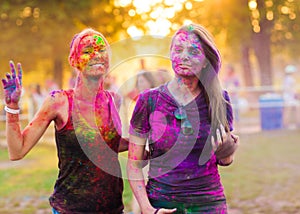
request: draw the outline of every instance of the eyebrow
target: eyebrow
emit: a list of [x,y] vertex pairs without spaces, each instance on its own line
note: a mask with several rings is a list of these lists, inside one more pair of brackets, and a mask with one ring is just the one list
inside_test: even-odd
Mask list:
[[[89,44],[85,46],[84,45],[83,49],[91,48],[95,48],[94,47],[92,44]],[[102,44],[101,45],[97,45],[97,47],[100,47],[100,49],[106,48],[106,46]]]

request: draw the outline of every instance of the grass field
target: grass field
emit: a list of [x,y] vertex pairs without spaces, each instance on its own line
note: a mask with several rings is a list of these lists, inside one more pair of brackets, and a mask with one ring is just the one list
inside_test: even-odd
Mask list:
[[[281,214],[293,214],[300,213],[300,187],[299,183],[300,177],[300,134],[299,130],[287,131],[289,130],[281,130],[277,131],[267,131],[251,134],[240,134],[240,146],[236,156],[235,161],[231,166],[219,168],[228,201],[229,209],[229,213],[236,214],[276,213]],[[54,146],[47,143],[40,142],[23,160],[15,162],[8,161],[7,152],[5,148],[0,149],[0,214],[30,214],[35,213],[39,214],[50,213],[48,198],[52,191],[54,182],[57,175],[57,166],[56,151]],[[131,192],[127,180],[125,180],[124,201],[127,209],[131,199]],[[122,166],[126,165],[122,162]]]

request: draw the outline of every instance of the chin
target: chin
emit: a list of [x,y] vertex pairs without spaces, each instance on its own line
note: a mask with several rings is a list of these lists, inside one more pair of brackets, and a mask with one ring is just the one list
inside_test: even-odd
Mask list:
[[89,79],[95,80],[99,80],[99,79],[104,77],[105,73],[96,72],[98,73],[89,74],[85,74],[84,76]]
[[179,71],[175,71],[176,74],[180,76],[191,76],[196,75],[194,73],[190,71],[180,70]]
[[191,77],[197,75],[195,73],[191,72],[180,72],[176,73],[178,76],[185,77]]

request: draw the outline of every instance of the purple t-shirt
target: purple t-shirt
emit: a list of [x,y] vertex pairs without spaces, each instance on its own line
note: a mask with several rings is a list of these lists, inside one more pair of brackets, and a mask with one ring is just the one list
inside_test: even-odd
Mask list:
[[[173,201],[199,204],[225,200],[222,183],[221,185],[215,154],[203,165],[198,164],[200,156],[206,142],[209,143],[208,137],[210,133],[210,123],[208,106],[205,100],[203,91],[192,101],[186,105],[180,107],[185,109],[187,113],[187,118],[192,125],[195,134],[189,135],[183,135],[181,132],[181,127],[184,120],[175,119],[174,113],[179,106],[169,91],[166,84],[158,88],[147,90],[140,95],[135,107],[130,124],[130,134],[144,138],[148,138],[151,157],[149,171],[149,179],[146,187],[149,198],[162,201]],[[232,131],[232,109],[230,103],[227,106],[227,117],[230,128]],[[229,101],[228,93],[224,90],[224,98]]]

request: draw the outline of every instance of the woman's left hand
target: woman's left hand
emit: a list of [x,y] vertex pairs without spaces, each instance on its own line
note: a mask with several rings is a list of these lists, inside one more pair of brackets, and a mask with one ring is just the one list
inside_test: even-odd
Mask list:
[[212,142],[213,148],[215,152],[215,154],[218,160],[220,160],[226,158],[230,156],[234,153],[238,146],[239,142],[239,137],[229,132],[226,132],[224,126],[221,124],[219,129],[216,130],[216,135],[217,139],[215,142],[215,138],[212,136],[211,140]]

